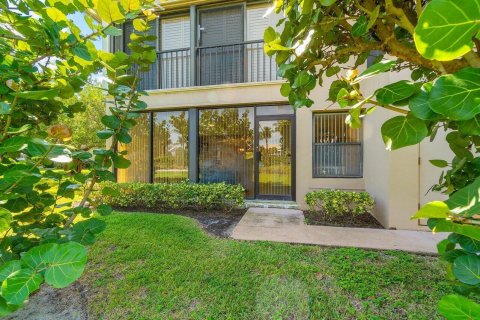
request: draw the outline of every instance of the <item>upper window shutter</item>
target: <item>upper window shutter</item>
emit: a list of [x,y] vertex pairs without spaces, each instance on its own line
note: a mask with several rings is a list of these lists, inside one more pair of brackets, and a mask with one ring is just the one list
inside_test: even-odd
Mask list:
[[269,19],[263,17],[264,13],[265,15],[266,8],[262,6],[263,7],[253,7],[247,9],[247,41],[262,40],[264,31],[269,25]]
[[161,50],[170,50],[186,48],[190,48],[190,20],[189,16],[181,16],[183,17],[166,18],[161,20]]
[[260,6],[256,5],[247,7],[247,41],[263,40],[264,30],[270,26],[276,28],[278,21],[282,18],[281,14],[277,14],[273,12],[266,17],[264,17],[265,13],[268,9],[268,6]]
[[200,46],[212,46],[239,43],[244,42],[244,24],[243,5],[237,6],[230,6],[223,8],[218,8],[200,11],[200,25],[202,29],[200,41]]

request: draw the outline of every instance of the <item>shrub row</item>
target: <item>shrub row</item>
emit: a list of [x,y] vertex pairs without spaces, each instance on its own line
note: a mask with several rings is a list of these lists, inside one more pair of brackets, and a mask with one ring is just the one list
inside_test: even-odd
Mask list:
[[176,183],[117,183],[109,182],[102,185],[101,191],[96,194],[95,198],[102,197],[104,202],[116,208],[131,208],[193,210],[220,210],[229,211],[235,208],[244,206],[245,189],[239,185],[231,185],[224,183],[200,184],[185,182]]
[[321,212],[327,216],[338,216],[350,214],[350,215],[354,216],[366,213],[371,213],[375,204],[373,199],[368,192],[361,192],[327,189],[310,192],[306,194],[305,199],[306,204],[308,205],[311,212]]

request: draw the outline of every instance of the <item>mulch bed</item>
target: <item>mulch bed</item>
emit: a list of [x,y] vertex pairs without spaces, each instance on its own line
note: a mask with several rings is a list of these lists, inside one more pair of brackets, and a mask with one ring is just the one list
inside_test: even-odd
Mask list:
[[216,236],[225,238],[230,236],[234,228],[241,219],[246,211],[246,209],[237,209],[229,211],[209,211],[183,210],[161,209],[130,207],[114,208],[114,210],[125,212],[146,212],[160,214],[176,214],[192,218],[198,221],[203,229],[209,233]]
[[334,216],[326,216],[321,213],[313,213],[309,211],[304,211],[305,222],[310,225],[334,226],[341,227],[348,227],[369,228],[384,229],[384,227],[371,215],[367,213],[360,215],[354,217],[350,214]]

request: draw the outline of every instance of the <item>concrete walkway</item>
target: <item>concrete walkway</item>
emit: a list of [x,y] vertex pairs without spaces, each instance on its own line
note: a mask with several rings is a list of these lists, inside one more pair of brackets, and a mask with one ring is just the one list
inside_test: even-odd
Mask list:
[[337,247],[351,247],[384,250],[398,250],[416,253],[431,254],[437,254],[436,244],[447,236],[447,234],[433,234],[427,231],[387,230],[381,229],[314,226],[306,225],[302,211],[290,209],[266,208],[250,208],[245,214],[233,231],[231,237],[240,240],[253,240],[309,244]]

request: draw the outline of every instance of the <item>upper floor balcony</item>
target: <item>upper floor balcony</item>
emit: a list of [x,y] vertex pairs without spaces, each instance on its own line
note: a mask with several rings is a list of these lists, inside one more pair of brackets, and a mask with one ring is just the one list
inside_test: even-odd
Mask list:
[[[267,7],[264,2],[249,2],[205,7],[190,6],[183,11],[171,13],[167,11],[161,14],[160,19],[153,21],[149,32],[157,36],[157,42],[151,44],[157,46],[157,58],[150,71],[142,73],[141,88],[145,90],[167,89],[228,84],[262,82],[279,80],[275,58],[265,54],[263,48],[263,32],[268,26],[276,24],[277,16],[267,18],[263,17]],[[113,50],[122,50],[128,53],[128,41],[133,29],[132,24],[124,24],[123,29],[123,36],[114,38],[112,42]]]

